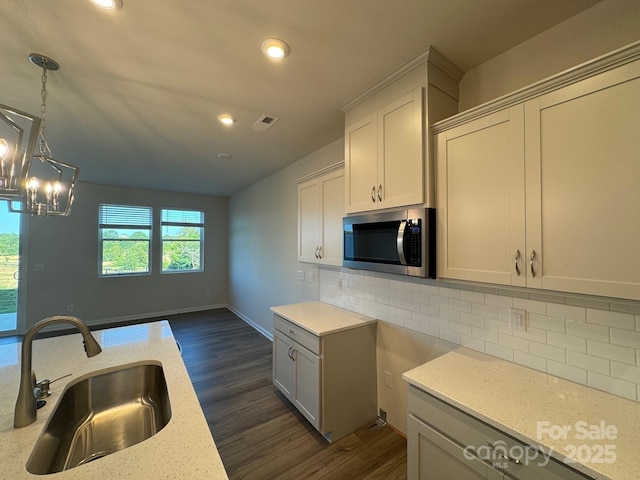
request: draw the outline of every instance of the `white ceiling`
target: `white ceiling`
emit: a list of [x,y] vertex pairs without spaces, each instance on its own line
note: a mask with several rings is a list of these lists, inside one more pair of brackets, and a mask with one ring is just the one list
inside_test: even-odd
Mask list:
[[[123,9],[113,12],[100,10],[87,0],[4,0],[0,20],[0,102],[37,115],[40,111],[40,70],[26,59],[30,52],[45,54],[60,63],[61,69],[49,74],[46,136],[55,158],[80,166],[81,181],[174,191],[227,196],[343,136],[344,121],[340,107],[432,45],[465,71],[598,2],[595,0],[125,0]],[[292,52],[284,62],[273,64],[261,54],[260,43],[269,36],[287,40]],[[251,127],[263,113],[281,118],[268,132],[257,132]],[[222,127],[215,117],[226,111],[238,120],[232,128]],[[232,159],[218,159],[218,152],[230,153]]]

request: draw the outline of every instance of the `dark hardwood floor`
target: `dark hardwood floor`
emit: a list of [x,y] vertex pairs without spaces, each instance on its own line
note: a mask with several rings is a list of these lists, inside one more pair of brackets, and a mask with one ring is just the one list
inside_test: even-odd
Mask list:
[[172,329],[183,350],[183,358],[230,480],[243,479],[269,480],[276,479],[342,479],[383,480],[406,479],[406,440],[389,426],[373,429],[366,425],[335,443],[329,444],[284,397],[272,384],[272,343],[227,309],[171,316],[169,319]]

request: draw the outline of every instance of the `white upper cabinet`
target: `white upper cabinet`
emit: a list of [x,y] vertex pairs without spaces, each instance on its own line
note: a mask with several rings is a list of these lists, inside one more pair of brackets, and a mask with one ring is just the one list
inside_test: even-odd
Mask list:
[[640,256],[634,253],[640,243],[640,189],[636,186],[640,173],[640,43],[622,50],[532,87],[531,94],[521,90],[511,105],[503,96],[501,109],[489,104],[436,125],[437,137],[438,275],[442,277],[640,300]]
[[344,214],[344,175],[342,161],[321,172],[302,179],[298,185],[298,261],[338,266],[342,266],[342,218]]
[[628,298],[640,299],[640,256],[637,252],[640,239],[640,60],[627,64],[529,101],[525,105],[525,125],[527,196],[527,253],[536,252],[533,267],[536,276],[528,280],[529,285],[546,289]]
[[516,270],[516,257],[523,256],[525,235],[523,106],[518,105],[466,123],[437,135],[437,227],[438,277],[514,285],[525,285],[525,278],[521,257]]
[[431,123],[457,113],[458,82],[463,73],[431,47],[413,62],[388,77],[343,108],[345,112],[345,210],[347,214],[414,205],[433,206],[433,153],[433,143],[430,127]]
[[346,201],[345,208],[348,213],[422,203],[423,199],[424,160],[423,125],[423,101],[422,88],[420,87],[361,120],[346,127],[345,134],[345,159]]

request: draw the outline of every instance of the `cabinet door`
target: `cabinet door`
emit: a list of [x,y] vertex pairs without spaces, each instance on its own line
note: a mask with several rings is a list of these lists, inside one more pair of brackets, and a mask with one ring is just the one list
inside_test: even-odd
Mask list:
[[480,118],[439,134],[436,139],[437,177],[437,197],[438,273],[439,277],[521,286],[525,284],[524,259],[524,216],[525,212],[524,173],[524,118],[522,104]]
[[321,211],[319,185],[317,179],[303,183],[298,186],[298,260],[304,262],[318,262],[317,255],[321,236],[320,232],[321,226],[320,219]]
[[465,453],[464,449],[414,417],[410,414],[408,424],[408,448],[407,452],[408,480],[440,480],[444,479],[467,480],[501,480],[505,478],[503,474],[476,458]]
[[527,161],[527,260],[535,249],[534,269],[536,276],[528,280],[528,285],[538,288],[635,299],[640,299],[640,256],[636,253],[640,240],[640,132],[640,62],[636,61],[576,83],[526,103]]
[[317,430],[320,425],[320,358],[300,345],[294,344],[295,351],[293,353],[295,368],[295,389],[293,399],[295,404],[301,412]]
[[343,237],[342,218],[344,215],[344,175],[342,170],[322,177],[320,185],[322,197],[322,215],[320,263],[328,265],[342,266],[343,250]]
[[292,350],[292,342],[277,330],[274,330],[273,349],[273,381],[276,386],[290,401],[293,397],[295,376],[294,363],[292,359],[289,355]]
[[423,89],[420,87],[385,107],[379,112],[378,127],[378,183],[376,187],[376,194],[378,202],[377,208],[386,208],[423,203],[424,195],[424,143],[423,110]]
[[377,114],[375,113],[357,122],[347,126],[345,130],[345,209],[347,213],[359,212],[376,209],[377,207],[375,192],[378,183],[377,170],[378,155],[377,150]]

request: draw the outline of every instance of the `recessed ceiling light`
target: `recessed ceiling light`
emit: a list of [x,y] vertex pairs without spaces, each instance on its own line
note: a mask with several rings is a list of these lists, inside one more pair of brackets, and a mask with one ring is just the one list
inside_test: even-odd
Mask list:
[[261,45],[262,52],[269,58],[275,60],[280,60],[284,58],[289,55],[290,51],[289,46],[283,41],[279,39],[272,38],[263,41]]
[[227,114],[219,114],[217,118],[222,124],[226,125],[230,125],[234,124],[236,120],[231,115]]
[[102,8],[109,9],[121,9],[123,6],[123,0],[91,0],[93,3]]
[[229,153],[223,152],[221,152],[217,154],[217,157],[220,159],[226,160],[231,158],[231,156]]

